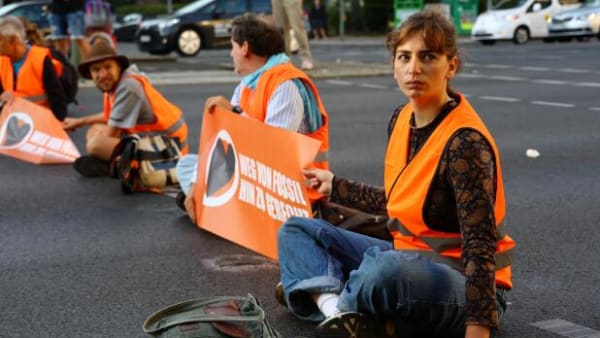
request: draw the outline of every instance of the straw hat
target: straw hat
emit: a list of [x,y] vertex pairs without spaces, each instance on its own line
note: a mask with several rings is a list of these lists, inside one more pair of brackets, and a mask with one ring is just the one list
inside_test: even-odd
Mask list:
[[89,69],[92,64],[102,61],[110,59],[114,59],[120,66],[122,70],[126,68],[130,65],[130,61],[126,56],[117,54],[116,50],[112,47],[105,41],[101,40],[97,40],[91,47],[87,60],[79,64],[78,69],[82,77],[87,79],[91,79],[91,75]]

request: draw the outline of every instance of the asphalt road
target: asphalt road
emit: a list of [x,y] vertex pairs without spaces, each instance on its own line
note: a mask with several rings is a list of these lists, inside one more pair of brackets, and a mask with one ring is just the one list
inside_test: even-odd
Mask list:
[[[285,337],[314,337],[313,324],[297,320],[275,302],[272,293],[279,276],[277,265],[225,240],[194,227],[175,206],[173,198],[150,194],[123,195],[114,179],[81,179],[69,165],[35,166],[0,155],[0,337],[143,337],[142,322],[150,313],[163,306],[188,299],[216,295],[243,295],[249,292],[261,299],[270,321]],[[510,306],[497,337],[600,337],[600,273],[597,225],[600,214],[596,205],[600,197],[600,186],[598,182],[600,105],[598,97],[600,41],[554,45],[534,42],[524,46],[501,44],[485,48],[475,44],[465,44],[469,59],[453,86],[467,95],[494,135],[501,151],[505,178],[508,230],[518,244],[514,265],[514,289],[509,295]],[[331,117],[332,170],[337,174],[381,185],[387,119],[393,108],[405,100],[390,76],[317,80],[318,85]],[[204,98],[213,95],[230,95],[234,84],[159,85],[167,97],[181,106],[191,127],[190,145],[197,148]],[[71,111],[76,117],[101,110],[100,95],[94,88],[82,88],[79,97],[81,104]],[[352,47],[353,58],[365,62],[386,53],[380,46]],[[80,151],[84,151],[84,131],[76,131],[72,136]],[[318,50],[315,54],[335,58],[335,47]],[[537,149],[539,158],[526,157],[526,149]],[[550,320],[543,330],[531,324]],[[226,60],[228,51],[213,51]],[[162,67],[153,70],[158,77]]]

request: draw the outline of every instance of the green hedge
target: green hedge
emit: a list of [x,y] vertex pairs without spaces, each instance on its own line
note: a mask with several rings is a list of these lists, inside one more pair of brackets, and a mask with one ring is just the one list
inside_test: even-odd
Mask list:
[[374,32],[386,32],[388,28],[388,22],[393,20],[393,2],[389,0],[366,0],[364,2],[363,13],[366,24],[369,31]]

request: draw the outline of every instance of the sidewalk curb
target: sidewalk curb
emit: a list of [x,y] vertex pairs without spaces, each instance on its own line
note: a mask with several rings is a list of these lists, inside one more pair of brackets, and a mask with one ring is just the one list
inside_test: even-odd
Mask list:
[[[145,72],[154,85],[181,85],[238,83],[242,78],[233,72],[233,66],[228,64],[220,65],[221,70],[181,71]],[[392,74],[392,69],[390,65],[386,64],[363,63],[357,62],[342,61],[340,62],[326,62],[318,63],[314,69],[305,72],[313,79],[320,79],[350,77],[364,77],[383,76]],[[90,88],[95,86],[91,80],[80,80],[79,85],[82,88]]]

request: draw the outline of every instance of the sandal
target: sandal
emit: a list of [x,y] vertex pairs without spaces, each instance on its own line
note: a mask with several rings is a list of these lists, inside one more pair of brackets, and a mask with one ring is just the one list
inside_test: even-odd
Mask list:
[[376,334],[373,330],[373,324],[371,318],[364,314],[353,312],[343,312],[326,319],[317,326],[318,337],[325,338],[375,338]]

